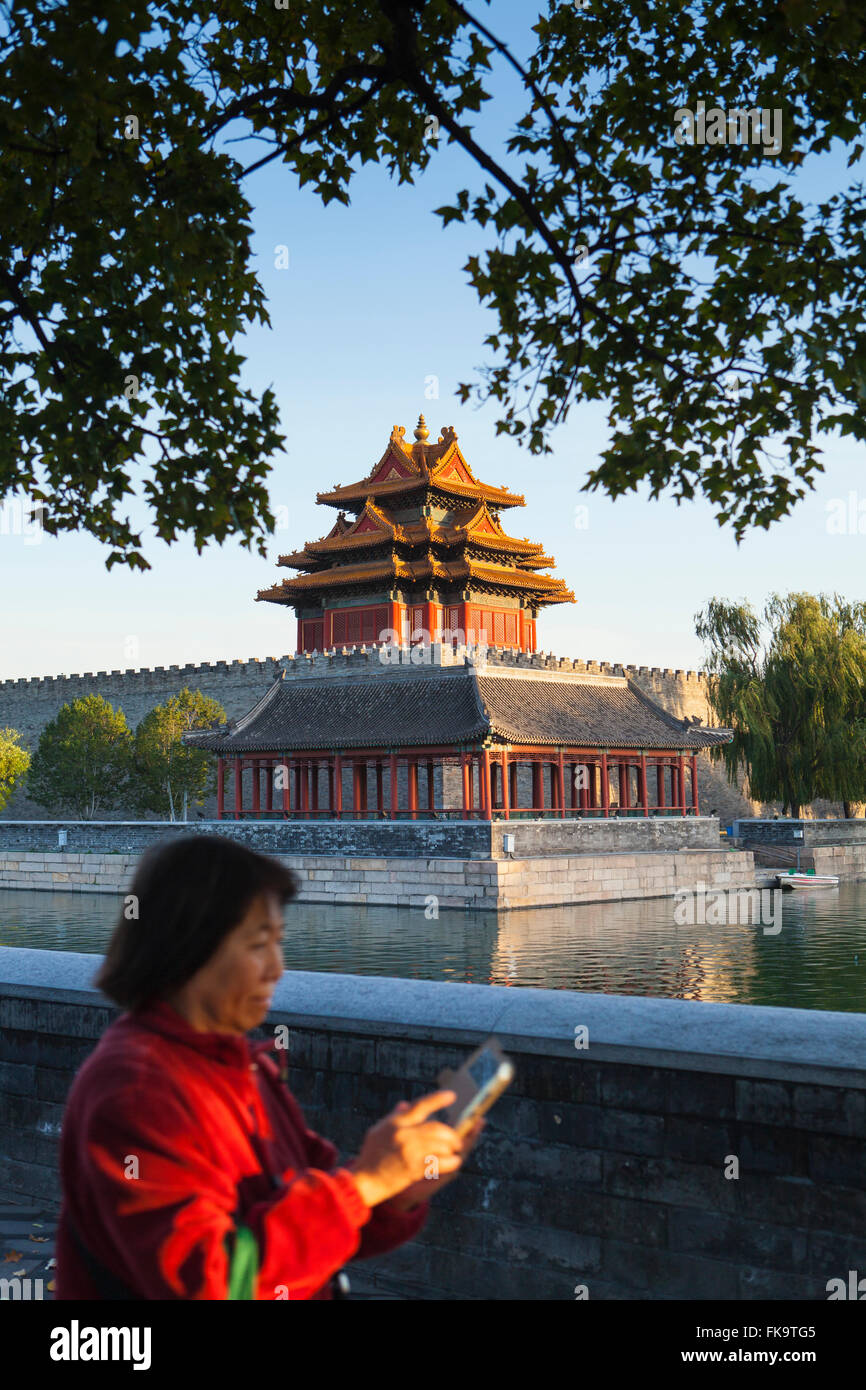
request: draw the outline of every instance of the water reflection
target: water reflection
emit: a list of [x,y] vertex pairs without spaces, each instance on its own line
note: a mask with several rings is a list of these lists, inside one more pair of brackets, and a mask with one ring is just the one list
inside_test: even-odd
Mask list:
[[[421,909],[289,904],[286,914],[285,956],[286,968],[503,985],[866,1012],[866,884],[846,884],[835,890],[785,895],[780,933],[766,935],[759,924],[677,925],[673,898],[496,913],[443,912],[438,919],[427,919]],[[98,953],[104,949],[118,910],[117,898],[105,895],[0,890],[0,944]]]

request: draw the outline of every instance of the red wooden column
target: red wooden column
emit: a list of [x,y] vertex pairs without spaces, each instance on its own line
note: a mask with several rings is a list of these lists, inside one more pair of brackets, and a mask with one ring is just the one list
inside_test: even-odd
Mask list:
[[531,763],[532,771],[532,802],[533,810],[543,815],[544,805],[543,767],[536,757]]
[[329,755],[327,767],[327,805],[329,813],[333,818],[334,808],[334,766],[333,761]]
[[407,761],[408,795],[408,809],[412,820],[416,819],[418,806],[418,766],[417,759],[410,754]]
[[695,816],[699,814],[698,775],[697,756],[694,752],[691,758],[692,780],[692,800]]
[[605,819],[609,818],[610,810],[609,772],[608,767],[607,752],[602,752],[601,775],[601,802]]
[[510,780],[509,797],[509,803],[512,811],[518,809],[518,799],[519,795],[518,786],[518,762],[513,759],[509,761],[509,776]]
[[282,766],[282,798],[283,814],[285,818],[290,815],[291,806],[290,801],[290,759],[284,755]]
[[234,791],[234,809],[235,819],[240,818],[242,811],[242,785],[243,761],[241,757],[234,758],[234,776],[235,780]]
[[649,810],[648,801],[647,776],[647,766],[645,753],[641,753],[640,772],[640,794],[644,816],[648,817]]
[[309,790],[308,763],[305,758],[300,765],[301,807],[302,813],[307,817],[309,812]]
[[398,781],[397,758],[396,754],[392,752],[389,756],[390,778],[390,799],[391,803],[390,818],[395,819],[397,818],[399,806],[399,790]]
[[684,761],[681,754],[677,764],[677,793],[678,805],[681,815],[685,816],[685,774]]
[[502,800],[504,819],[510,820],[510,784],[508,754],[507,750],[503,750],[501,756]]
[[384,787],[383,782],[384,768],[382,758],[376,758],[376,786],[377,810],[381,816],[384,811]]
[[480,757],[481,789],[482,818],[492,821],[491,769],[490,754],[489,749],[484,749]]
[[582,791],[580,802],[581,808],[585,810],[589,810],[597,804],[596,799],[595,787],[596,783],[596,767],[594,763],[588,762],[585,764],[586,770],[586,784]]
[[336,819],[341,819],[342,815],[342,756],[336,752],[334,756],[332,808]]
[[427,772],[427,807],[428,811],[431,815],[435,809],[435,771],[433,761],[428,760],[426,764]]
[[218,808],[217,809],[217,819],[223,819],[225,784],[225,766],[224,759],[220,756],[218,760],[217,793]]
[[294,790],[293,803],[293,807],[295,814],[299,814],[302,806],[302,759],[296,757],[293,761]]
[[559,814],[561,818],[565,818],[565,800],[564,777],[564,754],[561,749],[558,754],[557,775],[557,782]]
[[311,759],[309,765],[310,787],[311,794],[310,798],[311,808],[312,812],[317,812],[319,807],[319,759]]
[[266,788],[265,809],[269,812],[273,812],[273,793],[274,771],[275,762],[273,758],[266,760]]
[[468,777],[468,755],[464,750],[460,755],[461,763],[462,812],[461,818],[465,820],[469,818],[470,802],[470,793]]
[[353,776],[353,813],[355,818],[359,818],[362,807],[361,772],[362,765],[359,759],[355,757],[352,762]]
[[657,800],[659,808],[666,808],[666,765],[664,759],[657,761],[656,770],[657,794]]
[[258,814],[260,810],[260,776],[261,764],[259,759],[252,759],[252,774],[253,778],[252,789],[252,810],[254,814]]
[[628,799],[625,785],[624,766],[622,760],[617,760],[616,763],[619,791],[619,810],[621,811],[628,806]]

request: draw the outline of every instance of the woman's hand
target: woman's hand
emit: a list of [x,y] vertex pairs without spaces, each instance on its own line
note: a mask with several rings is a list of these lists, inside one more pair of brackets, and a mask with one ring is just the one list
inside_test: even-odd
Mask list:
[[[371,1207],[407,1191],[421,1182],[426,1196],[432,1184],[458,1172],[465,1153],[465,1143],[450,1126],[440,1122],[428,1120],[428,1116],[457,1099],[454,1091],[440,1091],[423,1096],[413,1102],[400,1102],[392,1112],[367,1132],[358,1159],[349,1166],[363,1200]],[[432,1158],[439,1178],[424,1180]],[[413,1203],[424,1199],[415,1196]]]
[[[398,1212],[404,1212],[430,1198],[459,1175],[460,1167],[446,1173],[441,1173],[436,1177],[425,1177],[412,1184],[388,1202],[389,1209]],[[480,1138],[486,1123],[485,1119],[480,1116],[463,1138],[460,1159],[461,1166]],[[401,1102],[397,1109],[407,1106],[408,1102]]]

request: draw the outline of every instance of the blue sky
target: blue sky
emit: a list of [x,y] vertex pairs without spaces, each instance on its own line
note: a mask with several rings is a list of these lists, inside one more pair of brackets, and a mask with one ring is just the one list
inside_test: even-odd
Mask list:
[[[281,166],[270,165],[252,177],[246,191],[255,209],[255,246],[270,304],[271,330],[253,330],[238,346],[247,357],[243,381],[256,390],[275,387],[287,441],[286,452],[274,460],[270,497],[288,524],[274,535],[267,562],[231,543],[198,556],[185,540],[170,547],[148,536],[145,551],[154,568],[146,574],[104,569],[106,551],[90,538],[20,535],[8,514],[0,540],[0,577],[7,600],[3,617],[0,678],[279,655],[295,649],[295,619],[287,609],[254,601],[256,592],[281,576],[275,557],[325,533],[337,514],[314,503],[315,491],[362,477],[381,454],[394,423],[411,430],[423,410],[434,439],[443,425],[453,424],[466,457],[478,476],[526,495],[526,509],[502,514],[510,533],[542,541],[578,602],[541,613],[538,645],[560,655],[695,669],[702,661],[693,615],[712,596],[749,599],[759,606],[772,590],[834,591],[860,598],[866,548],[866,489],[862,482],[864,446],[841,440],[826,445],[826,473],[789,519],[736,545],[731,532],[719,528],[708,505],[631,497],[613,501],[579,490],[607,437],[603,407],[576,405],[554,437],[554,453],[539,459],[494,432],[496,409],[458,405],[454,392],[487,359],[482,340],[492,324],[460,270],[468,255],[484,251],[484,231],[453,223],[446,231],[431,211],[476,177],[464,156],[441,142],[429,168],[415,186],[399,186],[373,165],[364,167],[353,182],[351,207],[324,207]],[[502,75],[486,132],[501,133],[519,112],[513,80]],[[855,524],[842,535],[827,529],[831,511],[853,493]],[[495,29],[507,38],[517,32],[518,6],[494,5]],[[810,178],[812,195],[832,187],[839,168],[830,159]],[[289,247],[289,269],[274,268],[274,247]],[[425,396],[429,377],[438,377],[439,399]],[[587,507],[586,527],[576,527],[576,507]],[[862,533],[855,517],[862,496]]]

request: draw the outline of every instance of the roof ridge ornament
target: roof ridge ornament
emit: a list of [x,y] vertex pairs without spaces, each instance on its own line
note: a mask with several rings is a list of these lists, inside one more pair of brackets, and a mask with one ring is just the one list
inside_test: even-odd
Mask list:
[[426,424],[424,415],[420,413],[417,426],[414,431],[414,437],[418,443],[423,444],[429,439],[429,430]]

